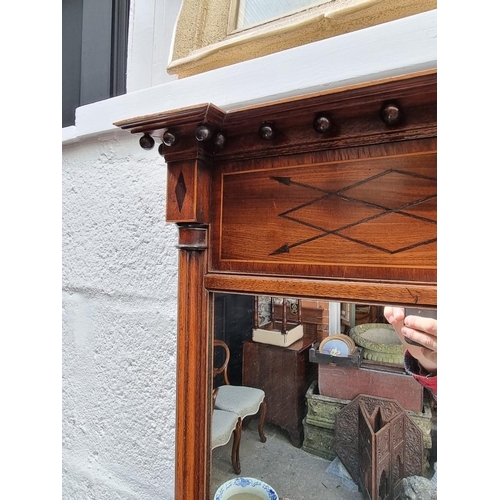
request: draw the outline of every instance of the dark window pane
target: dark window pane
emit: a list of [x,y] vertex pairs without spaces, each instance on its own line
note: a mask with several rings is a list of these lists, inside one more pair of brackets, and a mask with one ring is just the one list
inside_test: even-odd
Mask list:
[[63,53],[62,126],[74,125],[75,109],[79,106],[103,100],[126,92],[126,70],[129,10],[130,4],[129,0],[63,0],[62,37]]
[[81,55],[82,31],[82,22],[83,0],[63,0],[62,5],[62,127],[69,126],[74,124],[74,118],[75,110],[80,104]]

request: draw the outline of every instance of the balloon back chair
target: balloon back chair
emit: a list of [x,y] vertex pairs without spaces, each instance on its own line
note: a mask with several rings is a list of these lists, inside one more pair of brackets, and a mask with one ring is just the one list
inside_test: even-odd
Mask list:
[[224,384],[218,387],[218,391],[215,398],[215,409],[236,413],[243,421],[246,417],[257,414],[260,410],[260,416],[258,429],[261,442],[266,442],[266,438],[263,431],[265,418],[267,409],[267,404],[265,400],[265,392],[261,389],[245,386],[231,385],[228,379],[227,370],[230,357],[230,350],[226,343],[221,340],[214,339],[214,350],[221,347],[224,351],[224,361],[220,367],[214,367],[213,374],[214,378],[222,373]]
[[218,390],[218,388],[213,391],[212,400],[211,445],[211,449],[223,446],[229,442],[232,436],[233,440],[231,459],[233,468],[236,474],[240,474],[241,471],[239,457],[239,450],[241,438],[242,420],[237,414],[233,412],[215,409],[214,404]]

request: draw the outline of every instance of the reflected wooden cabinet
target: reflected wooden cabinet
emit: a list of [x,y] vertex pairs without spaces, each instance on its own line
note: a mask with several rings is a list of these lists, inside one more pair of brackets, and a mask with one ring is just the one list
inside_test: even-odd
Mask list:
[[317,376],[317,365],[309,361],[309,349],[313,343],[312,339],[304,337],[287,348],[250,341],[244,342],[243,353],[243,385],[261,388],[266,394],[267,408],[266,421],[279,426],[288,432],[292,444],[296,447],[301,447],[303,439],[303,426],[302,421],[306,413],[306,393],[311,383]]

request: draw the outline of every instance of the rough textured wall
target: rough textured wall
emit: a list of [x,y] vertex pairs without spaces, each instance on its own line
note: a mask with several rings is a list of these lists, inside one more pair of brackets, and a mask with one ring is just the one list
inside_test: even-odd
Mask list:
[[173,498],[175,453],[176,313],[177,307],[177,228],[165,222],[165,190],[166,166],[157,154],[144,152],[138,145],[137,138],[125,133],[117,133],[64,146],[62,172],[63,219],[62,224],[63,251],[62,412],[63,499],[117,499],[165,500]]

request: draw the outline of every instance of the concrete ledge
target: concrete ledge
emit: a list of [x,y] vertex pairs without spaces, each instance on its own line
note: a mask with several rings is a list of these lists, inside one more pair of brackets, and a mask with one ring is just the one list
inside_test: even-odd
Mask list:
[[63,129],[63,142],[73,142],[85,137],[116,131],[115,122],[139,116],[153,114],[204,103],[212,103],[226,111],[314,92],[324,91],[386,78],[437,68],[437,10],[423,13],[284,51],[160,85],[80,107],[76,111],[76,125],[68,130]]

